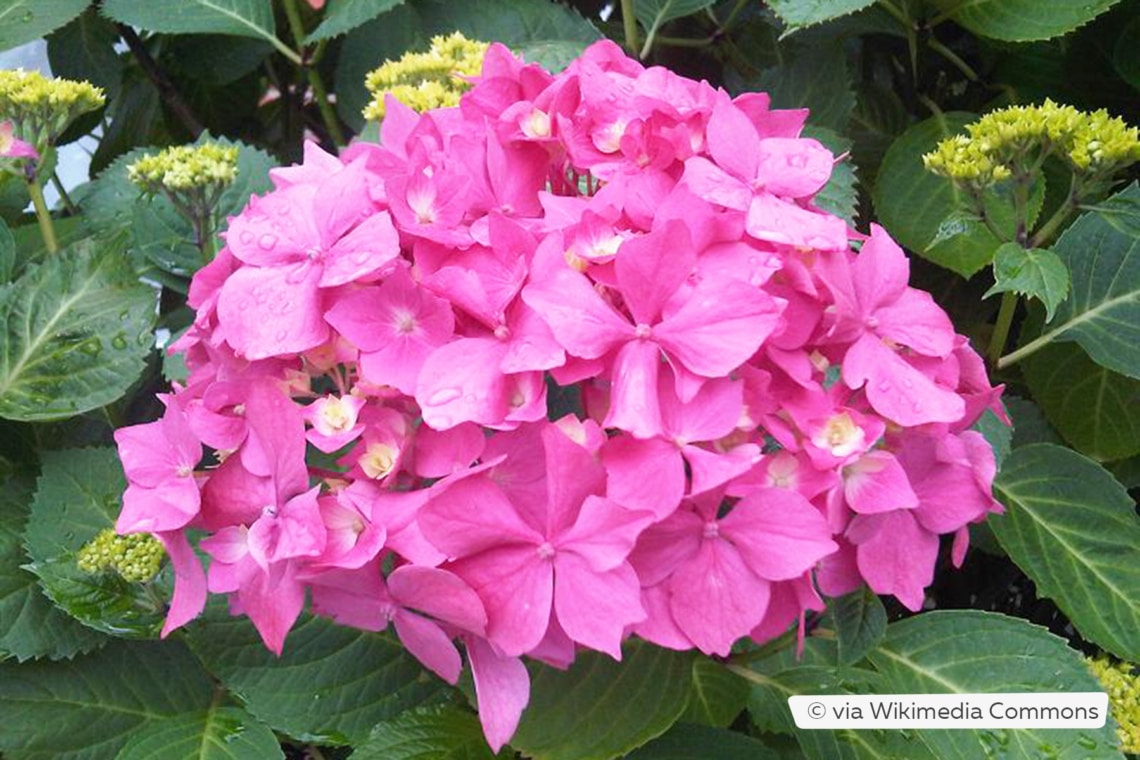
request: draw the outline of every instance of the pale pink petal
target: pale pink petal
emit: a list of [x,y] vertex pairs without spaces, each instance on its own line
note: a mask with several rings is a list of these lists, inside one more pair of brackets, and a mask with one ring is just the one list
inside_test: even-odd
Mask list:
[[794,198],[803,198],[812,196],[822,189],[831,176],[834,160],[834,155],[815,140],[804,138],[774,138],[764,138],[759,141],[756,174],[756,189],[762,189],[779,196]]
[[753,196],[751,188],[741,180],[732,176],[704,157],[697,156],[687,159],[681,181],[693,194],[706,201],[724,207],[741,211],[747,210]]
[[844,496],[851,509],[858,513],[870,514],[901,509],[912,509],[918,506],[919,501],[899,461],[890,452],[878,450],[866,454],[843,469],[844,487]]
[[760,193],[753,198],[747,213],[746,230],[755,239],[823,251],[835,251],[847,249],[847,225],[842,219],[825,213],[811,211],[767,193]]

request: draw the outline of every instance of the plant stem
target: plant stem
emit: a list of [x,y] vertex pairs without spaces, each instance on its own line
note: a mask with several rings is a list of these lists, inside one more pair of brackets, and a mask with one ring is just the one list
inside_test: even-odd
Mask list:
[[708,38],[697,39],[693,38],[670,37],[664,36],[656,36],[655,40],[657,44],[674,47],[695,48],[701,48],[706,47],[713,41]]
[[[295,63],[306,78],[329,136],[336,146],[340,147],[345,144],[345,137],[337,117],[329,102],[328,95],[318,72],[312,67],[311,62],[299,57]],[[284,0],[284,8],[295,44],[303,50],[305,31],[296,0]]]
[[139,64],[158,91],[162,100],[179,121],[196,140],[204,130],[204,126],[190,108],[169,78],[150,54],[146,46],[132,28],[124,24],[116,24],[116,28],[122,38]]
[[1018,349],[1005,356],[999,358],[996,363],[997,369],[1003,369],[1012,365],[1043,348],[1053,341],[1054,337],[1064,330],[1067,325],[1059,329],[1053,330],[1042,335]]
[[999,365],[1000,358],[1006,344],[1019,299],[1017,294],[1011,291],[1003,294],[1000,308],[988,349],[987,356],[993,364]]
[[33,204],[39,225],[41,234],[48,252],[55,253],[59,247],[51,216],[46,204],[41,186],[38,179],[29,177],[27,181],[28,192]]
[[63,184],[56,173],[53,172],[51,179],[53,185],[56,189],[60,197],[67,209],[69,215],[74,215],[79,213],[79,209],[72,200]]
[[636,55],[638,52],[638,35],[637,20],[634,11],[634,0],[621,0],[621,9],[626,46],[630,54]]
[[742,666],[747,663],[765,658],[783,649],[798,639],[799,631],[798,627],[789,630],[753,650],[733,655],[729,659],[728,666]]
[[979,78],[975,70],[960,57],[931,35],[928,41],[928,46],[933,50],[941,55],[948,61],[961,71],[970,81],[977,82]]
[[1079,183],[1074,173],[1071,182],[1069,192],[1065,200],[1052,216],[1046,221],[1030,239],[1028,247],[1033,248],[1040,247],[1049,240],[1079,206],[1080,201],[1079,194]]

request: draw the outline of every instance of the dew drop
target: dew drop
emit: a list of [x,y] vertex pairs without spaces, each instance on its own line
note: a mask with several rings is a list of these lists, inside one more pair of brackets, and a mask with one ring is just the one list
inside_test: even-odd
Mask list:
[[913,381],[909,378],[903,378],[903,386],[908,389],[913,388]]
[[275,338],[276,342],[281,342],[285,341],[288,336],[288,330],[281,330],[276,333]]
[[34,15],[31,10],[27,10],[21,17],[21,21],[26,24],[31,23],[34,19]]
[[239,242],[245,245],[253,244],[254,237],[252,233],[248,231],[243,231],[239,236]]
[[890,381],[881,381],[878,386],[878,390],[884,392],[890,390],[891,386]]
[[461,397],[462,391],[458,388],[450,387],[448,388],[442,388],[434,392],[427,400],[427,404],[431,406],[438,406],[447,404]]
[[112,347],[118,350],[123,350],[127,348],[128,343],[124,336],[120,334],[113,337],[111,341]]
[[265,233],[258,240],[258,247],[266,251],[272,250],[277,245],[277,237],[271,234]]

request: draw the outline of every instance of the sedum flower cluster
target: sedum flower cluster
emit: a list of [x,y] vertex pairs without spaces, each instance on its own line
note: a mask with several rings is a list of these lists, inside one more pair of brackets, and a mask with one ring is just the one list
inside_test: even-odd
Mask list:
[[81,548],[76,559],[78,567],[86,573],[93,574],[114,571],[127,581],[146,582],[158,574],[165,554],[162,544],[152,536],[144,533],[122,536],[117,534],[114,529],[109,528],[100,532],[88,543]]
[[105,100],[103,90],[85,81],[76,81],[59,78],[48,78],[35,71],[11,70],[2,69],[0,73],[0,115],[22,142],[42,154],[73,120],[83,114],[100,108]]
[[386,112],[385,100],[388,94],[419,113],[435,108],[457,106],[463,93],[470,89],[469,78],[479,74],[488,45],[482,42],[468,40],[458,31],[446,37],[435,36],[427,53],[407,52],[397,61],[388,60],[366,76],[366,86],[373,97],[362,113],[368,120],[382,120]]
[[1117,722],[1122,751],[1131,754],[1140,754],[1140,671],[1134,665],[1124,662],[1114,662],[1105,655],[1087,661],[1089,665],[1109,696],[1111,712]]
[[955,135],[941,141],[934,150],[923,157],[926,169],[964,185],[982,188],[1008,178],[1019,169],[1039,163],[1047,155],[1054,154],[1065,160],[1077,174],[1106,176],[1140,160],[1140,130],[1128,127],[1122,119],[1110,117],[1104,109],[1088,113],[1047,100],[1041,106],[1015,106],[993,111],[966,127],[968,135]]
[[148,193],[189,191],[200,188],[221,188],[232,183],[237,173],[238,146],[226,146],[216,143],[204,143],[199,145],[189,145],[170,147],[156,154],[142,157],[128,167],[129,179]]
[[[761,92],[737,96],[639,62],[603,40],[555,76],[492,44],[471,90],[454,106],[420,114],[388,96],[380,143],[357,142],[337,157],[308,144],[303,164],[270,172],[276,188],[230,220],[225,246],[190,286],[195,323],[176,344],[190,371],[157,420],[115,434],[128,482],[117,530],[155,533],[171,557],[177,581],[165,633],[198,616],[209,592],[228,595],[232,613],[246,615],[276,653],[303,609],[367,631],[393,628],[408,650],[437,675],[454,684],[467,654],[487,739],[497,749],[509,740],[529,697],[526,657],[566,668],[582,648],[622,657],[621,642],[632,635],[674,649],[726,655],[739,640],[766,641],[803,622],[806,613],[864,584],[920,610],[945,537],[954,563],[963,561],[971,524],[1000,509],[990,494],[996,467],[991,447],[972,427],[984,410],[1002,411],[979,358],[928,294],[908,286],[909,260],[881,227],[862,235],[812,202],[830,178],[835,158],[821,143],[800,136],[806,110],[774,110]],[[208,572],[186,537],[201,530]]]

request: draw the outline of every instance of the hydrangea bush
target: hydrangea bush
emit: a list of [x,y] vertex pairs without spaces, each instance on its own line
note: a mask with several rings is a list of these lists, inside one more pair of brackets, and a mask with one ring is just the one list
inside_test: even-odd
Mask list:
[[[1128,1],[1089,6],[1007,0],[1025,24],[939,3],[690,3],[503,0],[248,4],[105,1],[94,8],[47,6],[0,32],[0,49],[46,32],[55,77],[0,71],[0,700],[0,752],[13,758],[528,757],[538,758],[1047,756],[1109,758],[1137,749],[1135,689],[1140,651],[1140,525],[1133,497],[1139,452],[1136,247],[1140,190],[1124,184],[1140,154],[1137,114],[1107,96],[1110,81],[1137,88]],[[1098,730],[802,731],[789,719],[788,695],[1106,690],[1114,717]],[[1063,53],[1076,83],[1082,43],[1114,39],[1113,72],[1087,93],[1024,71]],[[60,147],[99,124],[93,182],[69,189],[57,175]],[[1058,44],[1018,47],[1036,34]]]

